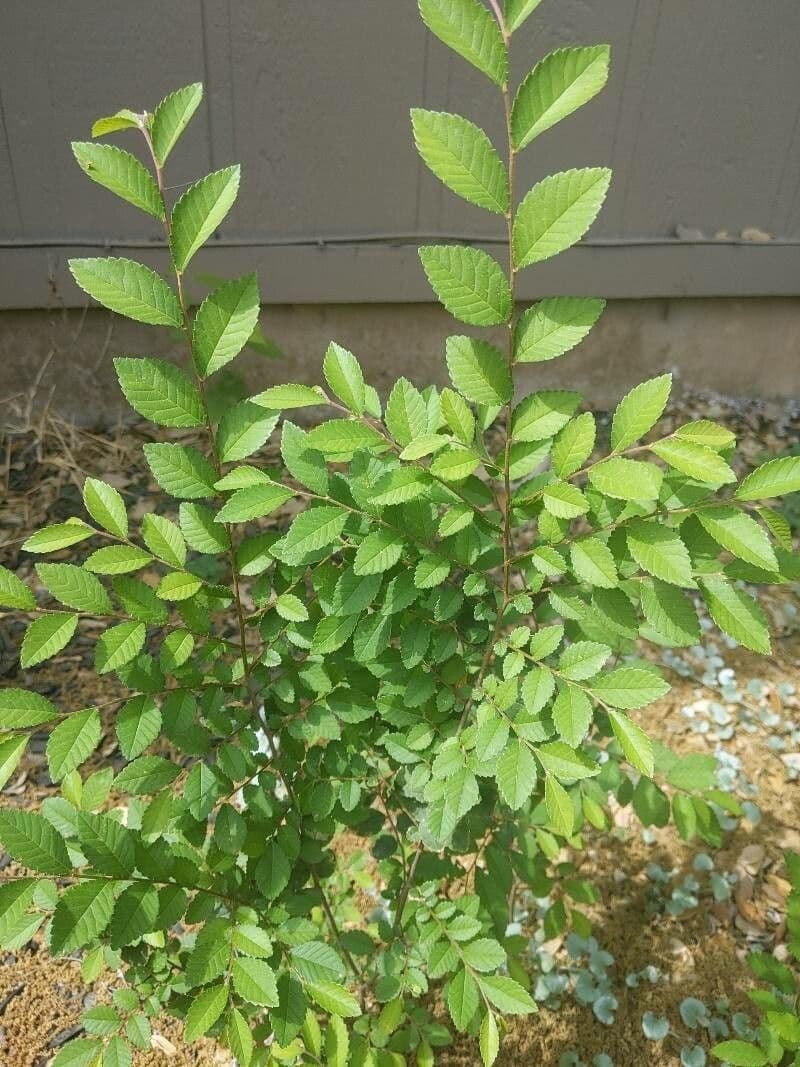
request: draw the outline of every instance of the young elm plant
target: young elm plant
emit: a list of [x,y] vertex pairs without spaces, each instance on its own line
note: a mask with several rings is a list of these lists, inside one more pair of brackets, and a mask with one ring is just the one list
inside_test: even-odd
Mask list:
[[[183,1018],[189,1042],[206,1034],[229,1046],[238,1064],[429,1065],[454,1030],[476,1037],[486,1066],[495,1060],[506,1015],[533,1013],[526,938],[506,934],[519,889],[547,903],[547,936],[591,930],[582,908],[598,895],[575,861],[589,835],[610,829],[609,804],[632,804],[645,825],[665,825],[671,814],[684,837],[720,842],[719,811],[736,809],[736,800],[714,789],[713,759],[680,759],[652,741],[629,713],[663,697],[669,688],[640,646],[688,646],[700,640],[699,606],[725,634],[758,653],[770,652],[766,618],[742,582],[781,582],[793,567],[786,523],[763,501],[800,488],[800,457],[773,459],[736,484],[729,430],[703,419],[645,442],[668,402],[669,374],[647,381],[623,398],[612,418],[610,455],[595,459],[595,420],[576,392],[558,389],[515,396],[514,368],[560,357],[584,338],[603,310],[601,299],[546,298],[518,315],[515,277],[580,241],[600,210],[611,174],[600,166],[555,173],[519,196],[515,179],[518,154],[603,88],[610,58],[607,46],[559,49],[539,62],[512,96],[507,72],[513,34],[537,8],[537,0],[420,0],[421,17],[432,33],[489,78],[506,118],[505,160],[480,128],[456,114],[414,110],[415,141],[425,163],[453,192],[503,220],[509,244],[507,269],[483,251],[460,245],[423,247],[420,259],[437,297],[461,323],[505,329],[505,348],[465,333],[447,339],[449,387],[420,389],[401,377],[383,405],[352,354],[333,342],[323,360],[325,387],[273,386],[210,417],[208,382],[240,352],[256,325],[260,300],[254,274],[224,283],[193,310],[184,291],[187,267],[229,213],[238,192],[239,168],[229,166],[197,181],[170,205],[165,165],[203,96],[200,84],[171,93],[151,114],[123,110],[94,124],[94,137],[129,130],[143,138],[149,167],[126,150],[93,141],[72,146],[87,176],[161,223],[174,268],[169,281],[138,262],[113,257],[71,260],[77,284],[104,307],[140,322],[184,331],[186,368],[148,357],[115,360],[122,391],[134,410],[168,432],[143,448],[163,501],[135,525],[115,488],[90,476],[83,487],[87,515],[38,530],[22,546],[36,556],[81,546],[73,562],[37,563],[37,593],[8,570],[0,578],[3,605],[30,617],[19,660],[25,672],[63,651],[78,632],[93,640],[95,670],[118,678],[120,697],[96,708],[59,707],[33,690],[9,687],[0,694],[0,775],[7,781],[33,733],[48,731],[48,771],[62,791],[33,812],[7,804],[0,814],[0,841],[24,872],[0,887],[0,940],[11,950],[28,942],[41,926],[52,954],[83,953],[87,981],[107,965],[126,977],[111,1002],[85,1011],[82,1034],[57,1053],[56,1067],[124,1067],[150,1040],[150,1020],[165,1010]],[[345,827],[375,858],[376,909],[363,916],[334,843]],[[119,747],[105,766],[94,754],[108,725]],[[261,451],[280,423],[280,467]],[[314,429],[290,421],[295,409],[310,409]]]

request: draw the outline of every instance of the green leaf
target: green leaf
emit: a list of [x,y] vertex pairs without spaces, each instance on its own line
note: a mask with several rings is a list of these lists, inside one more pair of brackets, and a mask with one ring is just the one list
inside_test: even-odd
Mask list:
[[285,410],[323,405],[329,403],[323,391],[318,387],[311,387],[300,384],[286,384],[269,388],[252,399],[256,402],[273,410]]
[[294,519],[284,540],[284,558],[302,560],[306,555],[324,548],[338,540],[348,520],[348,511],[334,506],[322,506],[307,509]]
[[114,884],[106,881],[88,880],[65,890],[60,898],[54,912],[50,933],[49,949],[56,955],[66,954],[90,944],[104,931],[110,921],[114,903]]
[[756,521],[735,507],[717,507],[699,510],[696,515],[704,529],[723,547],[739,558],[765,570],[775,571],[779,569],[775,553],[766,534]]
[[622,666],[604,674],[592,683],[591,690],[596,697],[613,707],[626,710],[642,708],[664,696],[670,691],[670,686],[652,669],[642,667]]
[[234,961],[232,971],[233,987],[240,996],[250,1003],[268,1006],[278,1006],[279,1000],[275,977],[271,968],[264,960],[240,957]]
[[647,501],[657,499],[662,485],[663,473],[655,464],[619,457],[615,457],[603,461],[590,469],[588,475],[591,485],[601,493],[614,499]]
[[478,1008],[479,1002],[479,991],[477,983],[471,972],[462,966],[449,982],[446,991],[446,999],[448,1008],[455,1027],[460,1031],[465,1031]]
[[48,526],[35,532],[23,543],[22,547],[26,552],[38,553],[53,552],[73,545],[93,536],[95,531],[80,520],[76,519]]
[[768,656],[772,652],[767,619],[757,601],[741,590],[736,588],[722,578],[715,576],[704,577],[700,584],[702,594],[712,618],[719,628],[746,648]]
[[487,999],[500,1011],[505,1014],[531,1014],[537,1011],[536,1005],[528,993],[519,983],[508,977],[500,975],[490,975],[481,977],[481,989]]
[[270,1021],[274,1028],[276,1038],[283,1047],[291,1043],[300,1031],[306,1017],[307,1004],[302,985],[291,972],[283,972],[279,977],[277,983],[280,1003],[279,1007],[270,1012]]
[[558,518],[567,519],[574,518],[589,511],[589,504],[585,496],[578,487],[565,482],[555,482],[546,486],[543,491],[543,501],[547,511]]
[[24,637],[20,654],[20,663],[23,668],[32,667],[54,656],[66,646],[76,631],[78,619],[77,614],[53,613],[38,619],[29,625]]
[[[247,1019],[238,1009],[232,1008],[228,1019],[227,1036],[228,1044],[240,1067],[246,1067],[250,1064],[254,1048],[254,1040]],[[275,1026],[274,1021],[270,1012],[270,1022]]]
[[371,503],[379,507],[401,504],[425,496],[432,484],[429,474],[422,470],[414,467],[401,467],[387,472],[377,480],[372,488],[371,497]]
[[159,911],[159,897],[157,887],[144,882],[137,882],[128,886],[121,894],[116,903],[108,931],[109,942],[112,948],[119,949],[131,944],[146,934],[153,931]]
[[126,766],[117,776],[115,780],[115,788],[120,791],[127,791],[134,795],[150,794],[158,792],[162,788],[172,782],[180,772],[180,768],[166,759],[156,756],[141,756]]
[[132,1067],[133,1059],[130,1047],[123,1037],[117,1035],[110,1038],[105,1048],[103,1055],[102,1067]]
[[50,776],[53,781],[59,781],[67,774],[82,764],[91,754],[100,742],[102,731],[99,712],[96,708],[88,708],[68,715],[51,733],[47,745],[47,757]]
[[617,451],[627,448],[649,431],[656,423],[663,413],[669,397],[672,380],[671,374],[665,374],[646,381],[637,386],[626,395],[615,410],[612,422],[611,437],[612,448]]
[[465,323],[480,326],[498,325],[507,322],[511,313],[511,293],[505,274],[496,260],[487,253],[470,247],[457,245],[429,245],[419,247],[419,255],[428,280],[438,299],[454,317]]
[[739,500],[761,500],[800,491],[800,456],[788,456],[771,460],[761,466],[749,474],[738,487],[734,495]]
[[305,990],[323,1011],[345,1018],[361,1016],[362,1012],[357,999],[343,986],[338,983],[330,981],[305,982]]
[[392,436],[399,445],[407,446],[425,434],[427,427],[427,411],[421,394],[406,378],[400,377],[394,385],[387,401],[385,415],[385,423]]
[[506,952],[497,941],[491,938],[479,938],[463,946],[462,953],[464,961],[474,970],[481,972],[488,972],[495,971],[506,963]]
[[245,346],[257,324],[260,308],[257,276],[253,273],[227,282],[208,295],[198,309],[193,326],[192,356],[198,373],[203,377],[210,376],[235,358]]
[[634,520],[627,528],[627,546],[632,557],[647,573],[668,583],[693,589],[696,584],[692,575],[692,562],[688,551],[676,530],[654,521]]
[[4,787],[14,772],[26,748],[29,739],[28,735],[23,734],[0,741],[0,790]]
[[135,546],[122,545],[102,548],[92,553],[84,563],[84,568],[95,573],[112,575],[129,573],[147,566],[154,559],[149,553]]
[[137,262],[123,258],[96,258],[70,259],[68,264],[75,281],[82,290],[105,307],[124,316],[147,324],[180,327],[183,321],[182,311],[175,293],[157,273]]
[[514,408],[512,424],[512,435],[515,442],[527,442],[543,440],[553,436],[567,424],[580,401],[580,394],[571,391],[555,390],[542,390],[529,395]]
[[607,645],[592,641],[579,641],[569,645],[562,654],[559,660],[559,672],[569,680],[578,681],[593,677],[603,666],[611,654],[611,648]]
[[279,413],[271,411],[248,400],[243,400],[226,411],[220,421],[216,435],[219,458],[222,462],[231,462],[241,460],[251,455],[263,446],[269,438],[278,421]]
[[528,746],[518,739],[512,739],[500,757],[497,766],[496,777],[498,789],[503,800],[512,810],[517,811],[531,796],[536,784],[537,776],[536,762]]
[[373,531],[362,541],[357,550],[353,566],[353,570],[356,575],[366,575],[382,573],[395,565],[399,560],[403,550],[404,542],[400,536],[387,529],[379,529]]
[[718,763],[716,756],[699,753],[690,753],[678,759],[671,765],[667,774],[667,781],[676,788],[688,791],[701,791],[714,788]]
[[0,605],[4,607],[24,610],[33,609],[36,605],[36,599],[32,591],[17,576],[7,569],[0,565]]
[[58,717],[58,709],[47,699],[39,694],[16,688],[0,688],[0,730],[11,730],[36,726]]
[[594,447],[596,432],[595,418],[591,412],[585,412],[571,419],[559,432],[552,446],[552,466],[559,478],[567,478],[580,469],[589,457]]
[[514,346],[514,360],[518,363],[542,362],[557,358],[569,351],[584,339],[600,317],[605,306],[605,300],[573,297],[553,297],[543,299],[526,310],[520,317],[515,327]]
[[446,343],[446,358],[449,375],[455,387],[466,399],[478,404],[499,406],[508,402],[512,395],[511,373],[507,362],[499,350],[489,343],[464,336],[450,336]]
[[184,1034],[184,1039],[187,1043],[191,1043],[208,1032],[221,1016],[228,1002],[228,991],[227,986],[220,984],[204,989],[192,1000],[186,1015]]
[[700,626],[693,604],[676,586],[654,579],[647,579],[639,584],[642,610],[648,623],[673,646],[686,647],[699,643],[701,638]]
[[143,623],[135,622],[122,622],[104,632],[97,643],[95,653],[95,664],[98,674],[104,674],[118,669],[128,663],[139,654],[144,644],[146,629]]
[[0,838],[7,852],[20,864],[42,874],[66,874],[71,871],[72,865],[63,839],[50,824],[40,815],[24,811],[10,810],[0,810]]
[[105,589],[96,577],[79,566],[68,564],[51,564],[43,563],[36,565],[36,572],[44,585],[54,598],[66,606],[82,612],[100,615],[111,614],[114,608]]
[[149,442],[144,444],[143,449],[148,465],[158,484],[169,494],[180,499],[194,499],[215,496],[214,484],[217,476],[210,462],[193,447],[170,443]]
[[718,453],[711,449],[687,440],[674,437],[653,443],[649,449],[675,469],[695,480],[717,487],[736,480],[736,475]]
[[513,247],[517,270],[545,260],[569,248],[582,238],[594,221],[604,201],[611,180],[611,171],[605,168],[583,168],[558,173],[544,179],[532,188],[518,207],[514,220]]
[[190,187],[177,202],[172,212],[171,244],[176,271],[183,272],[193,256],[221,224],[236,199],[240,178],[240,167],[235,165],[213,172]]
[[556,741],[542,745],[538,748],[536,753],[545,770],[550,774],[561,780],[570,781],[580,780],[598,774],[600,769],[598,765],[580,750],[575,750],[562,742]]
[[202,83],[195,83],[170,93],[157,107],[152,117],[151,131],[154,153],[158,162],[162,166],[202,100],[203,88]]
[[440,396],[442,415],[450,429],[460,441],[466,445],[472,444],[475,436],[475,418],[469,406],[459,393],[448,388],[444,388],[441,392]]
[[93,1038],[76,1038],[61,1048],[51,1062],[51,1067],[98,1067],[103,1048],[101,1040]]
[[155,594],[161,599],[171,601],[180,601],[188,599],[196,594],[203,586],[202,580],[195,575],[185,571],[176,571],[165,575],[161,580]]
[[352,615],[342,618],[335,616],[326,616],[321,619],[316,628],[312,639],[311,650],[314,654],[325,655],[337,650],[345,644],[353,632],[358,622],[357,617]]
[[126,703],[117,716],[116,731],[121,750],[126,759],[131,760],[140,755],[158,736],[161,730],[162,718],[160,709],[150,697],[143,695],[132,698]]
[[110,816],[93,812],[80,811],[77,816],[77,832],[81,848],[93,868],[99,872],[116,878],[125,879],[133,873],[136,864],[135,847],[135,839],[132,831]]
[[497,85],[501,87],[506,83],[508,69],[507,51],[497,22],[485,7],[476,0],[419,0],[419,10],[425,25],[444,43],[491,79]]
[[91,179],[134,206],[158,219],[164,219],[164,205],[155,180],[151,174],[137,158],[129,152],[114,146],[97,144],[90,142],[72,142],[72,151],[80,167]]
[[275,483],[270,483],[237,490],[215,516],[217,523],[238,523],[265,516],[274,512],[294,495],[293,491]]
[[305,440],[306,447],[333,456],[347,456],[362,448],[383,450],[386,446],[383,436],[369,424],[347,419],[333,419],[319,425],[307,433]]
[[98,137],[130,128],[141,128],[140,117],[129,109],[121,109],[113,115],[103,117],[97,120],[92,124],[91,133],[92,137]]
[[583,690],[573,685],[563,685],[552,707],[553,723],[561,739],[572,748],[577,748],[586,737],[592,720],[592,704]]
[[610,49],[607,45],[558,49],[542,59],[520,85],[513,106],[511,118],[512,137],[517,151],[523,149],[536,137],[592,99],[605,85],[608,75]]
[[270,841],[267,846],[258,864],[256,871],[256,881],[261,892],[270,900],[277,898],[286,887],[291,877],[292,869],[288,856],[277,841]]
[[732,1067],[764,1067],[770,1062],[762,1049],[752,1043],[739,1040],[729,1040],[717,1044],[711,1048],[712,1054],[717,1058],[726,1062]]
[[179,519],[181,532],[187,543],[197,552],[212,555],[227,552],[229,545],[227,534],[222,524],[216,521],[213,512],[208,508],[202,505],[188,502],[182,502],[179,509]]
[[457,115],[412,108],[411,115],[416,147],[428,167],[450,189],[468,201],[487,210],[503,215],[507,212],[509,204],[509,190],[507,174],[499,155],[484,131],[471,122]]
[[654,759],[652,743],[646,733],[635,723],[621,712],[612,710],[608,712],[609,718],[615,735],[627,759],[635,768],[648,777],[652,777],[654,770]]
[[89,477],[84,481],[83,492],[84,503],[90,515],[102,528],[120,538],[126,538],[128,534],[128,520],[124,502],[118,491],[111,486],[99,480]]
[[573,805],[568,793],[556,778],[549,774],[545,777],[545,803],[550,823],[556,832],[568,837],[572,835],[574,827],[575,815]]
[[572,568],[576,576],[591,585],[603,588],[613,588],[617,586],[619,580],[616,566],[613,555],[606,544],[597,537],[587,537],[573,543],[570,549],[570,556]]
[[175,523],[163,516],[148,512],[144,517],[142,527],[142,536],[147,546],[155,556],[174,567],[182,567],[186,561],[186,547],[183,536],[179,528]]
[[482,1061],[485,1067],[492,1067],[499,1052],[499,1034],[495,1016],[488,1009],[482,1020],[479,1035],[479,1045]]
[[331,341],[323,361],[323,373],[332,391],[345,406],[355,414],[362,415],[366,409],[366,388],[362,370],[353,354]]
[[181,369],[163,360],[140,358],[116,357],[114,364],[123,393],[134,410],[157,425],[173,427],[187,427],[204,425],[205,417],[202,401],[198,390]]

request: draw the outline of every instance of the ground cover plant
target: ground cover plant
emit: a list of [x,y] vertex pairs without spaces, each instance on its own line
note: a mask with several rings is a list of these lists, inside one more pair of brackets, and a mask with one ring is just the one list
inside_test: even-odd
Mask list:
[[[23,688],[0,690],[0,779],[10,778],[34,731],[48,730],[49,774],[62,788],[37,811],[0,810],[0,842],[25,872],[0,887],[0,942],[18,948],[42,927],[53,954],[83,952],[87,981],[105,964],[125,976],[111,1003],[86,1009],[82,1034],[57,1053],[56,1067],[119,1067],[150,1042],[150,1020],[166,1009],[184,1019],[188,1041],[212,1033],[240,1063],[431,1064],[454,1030],[474,1036],[485,1064],[495,1062],[506,1015],[534,1013],[528,938],[509,926],[516,880],[538,901],[546,935],[569,931],[588,944],[597,891],[579,857],[589,837],[609,830],[611,806],[632,805],[646,827],[674,819],[682,836],[717,845],[738,802],[716,786],[714,758],[675,755],[650,741],[635,715],[669,690],[646,649],[691,647],[700,641],[699,609],[746,649],[769,653],[767,618],[745,585],[797,577],[788,525],[767,501],[800,488],[800,456],[771,459],[739,482],[732,468],[733,433],[709,420],[695,420],[658,439],[647,439],[669,400],[669,375],[646,381],[622,399],[613,416],[609,454],[595,459],[596,422],[575,391],[543,390],[516,397],[514,367],[561,357],[585,337],[602,312],[602,300],[551,298],[518,312],[515,275],[579,242],[600,210],[611,176],[600,166],[555,173],[520,196],[515,187],[517,155],[603,88],[610,58],[606,46],[561,49],[540,61],[512,95],[507,66],[513,34],[538,6],[535,0],[420,0],[425,25],[494,84],[507,123],[505,161],[478,126],[454,114],[413,110],[415,144],[430,170],[459,196],[505,220],[508,270],[483,251],[458,245],[420,248],[421,264],[444,307],[467,326],[505,328],[505,347],[462,333],[449,338],[445,354],[452,387],[421,389],[401,378],[383,404],[351,353],[332,342],[322,363],[326,387],[273,386],[216,414],[207,403],[213,377],[236,357],[256,328],[260,295],[252,274],[223,284],[192,310],[185,295],[185,270],[236,201],[240,172],[234,165],[206,176],[168,204],[165,164],[203,96],[198,84],[176,91],[149,114],[125,110],[95,123],[94,137],[127,130],[144,137],[151,165],[105,142],[77,142],[74,156],[90,178],[163,223],[175,273],[170,282],[140,263],[111,257],[70,262],[77,284],[106,308],[145,323],[185,331],[186,369],[145,357],[116,358],[120,387],[134,410],[166,431],[143,448],[164,505],[134,526],[116,489],[92,477],[83,486],[86,514],[33,533],[23,547],[36,555],[75,549],[77,562],[38,563],[39,594],[9,571],[0,572],[2,605],[32,617],[21,648],[22,668],[36,667],[68,646],[85,619],[108,621],[95,646],[95,671],[116,676],[129,692],[111,709],[120,759],[89,772],[108,708],[61,707]],[[362,915],[331,843],[346,829],[368,843],[380,880],[380,898]],[[279,425],[282,464],[267,466],[259,453]],[[294,507],[284,529],[264,528],[260,521]],[[777,1063],[766,1036],[752,1055]],[[305,430],[291,416],[304,408],[317,424]]]

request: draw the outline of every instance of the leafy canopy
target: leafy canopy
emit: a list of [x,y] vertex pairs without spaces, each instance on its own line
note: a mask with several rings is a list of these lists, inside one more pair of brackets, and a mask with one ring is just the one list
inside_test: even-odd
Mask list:
[[[0,941],[13,950],[43,928],[52,953],[84,952],[83,974],[90,981],[104,964],[126,974],[111,1004],[86,1010],[82,1035],[58,1051],[55,1067],[124,1067],[150,1040],[150,1020],[164,1009],[183,1017],[189,1041],[209,1033],[231,1049],[241,1067],[294,1063],[427,1066],[456,1029],[476,1038],[486,1067],[498,1054],[502,1016],[535,1012],[525,938],[507,935],[513,885],[550,901],[544,922],[550,938],[569,926],[585,937],[591,924],[581,908],[596,892],[563,855],[610,826],[608,806],[632,803],[645,823],[674,814],[681,834],[719,841],[718,800],[706,771],[652,746],[645,709],[670,687],[635,642],[681,647],[699,640],[698,609],[745,647],[769,652],[768,621],[744,583],[780,583],[797,572],[768,499],[800,489],[800,458],[770,461],[737,484],[729,431],[710,422],[690,423],[663,437],[655,429],[669,397],[669,374],[643,383],[622,399],[612,419],[610,454],[597,454],[595,419],[572,390],[514,391],[515,365],[561,358],[587,335],[603,311],[602,300],[569,296],[545,299],[518,315],[516,275],[579,242],[600,211],[611,173],[596,165],[553,174],[526,192],[515,188],[517,154],[596,95],[608,77],[607,47],[563,48],[540,60],[512,97],[508,77],[511,37],[538,8],[538,0],[507,0],[503,9],[474,0],[419,0],[430,32],[488,77],[505,106],[507,138],[502,153],[470,119],[440,111],[412,111],[413,135],[426,166],[454,193],[505,221],[509,264],[472,248],[450,245],[420,248],[421,264],[441,302],[467,327],[502,326],[503,347],[471,333],[449,337],[445,355],[451,386],[421,388],[401,378],[383,403],[352,353],[332,342],[322,364],[325,386],[276,385],[216,412],[208,390],[257,329],[260,290],[253,273],[216,286],[195,311],[186,302],[183,272],[230,211],[239,190],[239,167],[227,166],[189,186],[174,205],[164,199],[165,165],[202,100],[200,84],[177,90],[150,114],[123,110],[94,124],[93,136],[132,131],[145,139],[150,168],[126,151],[91,142],[74,145],[76,160],[94,182],[163,223],[174,271],[169,279],[140,264],[114,257],[71,261],[74,279],[98,303],[139,322],[182,329],[188,356],[183,367],[129,354],[114,361],[122,391],[136,413],[183,436],[144,446],[163,502],[139,524],[116,488],[92,477],[83,486],[86,514],[35,532],[22,547],[36,557],[70,549],[72,561],[37,564],[42,599],[10,571],[0,569],[0,603],[30,619],[21,649],[21,667],[32,668],[65,650],[77,635],[93,642],[96,672],[115,675],[124,694],[110,709],[63,707],[21,687],[0,690],[0,780],[9,780],[33,732],[46,731],[49,772],[62,791],[36,811],[0,811],[0,842],[28,874],[0,886]],[[373,860],[373,875],[334,846],[343,829],[356,834]],[[109,721],[119,749],[104,766],[95,753]],[[380,905],[364,916],[353,893],[366,880]],[[429,1010],[431,992],[446,1004],[449,1025]],[[275,433],[281,449],[278,467],[262,451]]]

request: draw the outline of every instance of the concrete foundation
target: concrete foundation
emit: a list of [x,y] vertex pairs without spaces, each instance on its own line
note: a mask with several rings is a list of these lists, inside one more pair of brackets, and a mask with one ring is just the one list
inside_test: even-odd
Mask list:
[[[737,396],[800,398],[800,298],[611,300],[598,325],[578,349],[558,361],[518,368],[519,391],[555,386],[580,389],[593,407],[612,407],[622,393],[641,380],[670,369],[679,385]],[[95,310],[3,311],[0,317],[0,422],[14,427],[18,422],[16,411],[35,393],[35,409],[49,403],[53,410],[83,425],[109,425],[130,415],[113,375],[113,355],[158,355],[178,361],[184,358],[181,341],[168,331],[144,326]],[[285,359],[275,360],[248,351],[235,363],[253,391],[284,381],[321,382],[321,360],[331,338],[356,353],[368,377],[384,397],[395,378],[403,374],[418,384],[447,382],[443,354],[445,337],[460,330],[449,315],[433,304],[342,304],[334,305],[276,305],[263,308],[262,328],[283,350]]]

